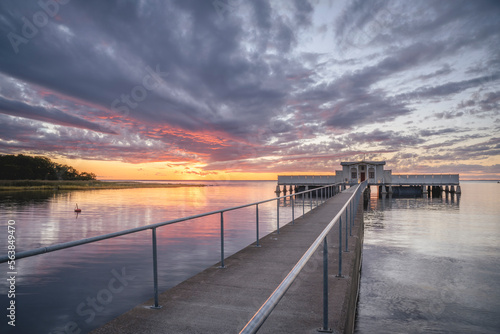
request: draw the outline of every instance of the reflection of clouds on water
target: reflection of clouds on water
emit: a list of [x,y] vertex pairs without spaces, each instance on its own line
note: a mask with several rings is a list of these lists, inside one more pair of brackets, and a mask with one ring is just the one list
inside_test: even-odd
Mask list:
[[384,228],[384,215],[383,211],[370,211],[365,213],[364,218],[365,229],[370,229],[375,228],[373,229],[380,228]]
[[464,184],[460,203],[442,198],[422,198],[382,200],[373,197],[365,214],[365,242],[363,252],[363,263],[356,333],[375,333],[396,332],[400,333],[465,332],[497,333],[500,326],[500,281],[497,274],[500,270],[498,258],[498,208],[485,214],[485,210],[493,207],[489,201],[493,201],[494,192],[486,199],[475,194],[483,188],[482,184]]
[[381,275],[380,279],[369,277],[369,283],[363,278],[360,293],[360,305],[368,301],[365,305],[361,305],[358,311],[361,318],[371,320],[366,327],[360,326],[360,333],[369,328],[374,332],[384,332],[384,324],[392,326],[391,332],[420,333],[427,333],[443,326],[428,325],[433,322],[441,322],[453,321],[455,304],[458,295],[463,292],[459,286],[447,280],[440,285],[416,284],[408,284],[385,278]]

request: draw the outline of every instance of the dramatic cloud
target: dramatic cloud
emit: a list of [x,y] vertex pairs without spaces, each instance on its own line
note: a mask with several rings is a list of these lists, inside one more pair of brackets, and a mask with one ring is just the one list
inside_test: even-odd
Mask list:
[[170,1],[66,1],[46,0],[30,2],[7,0],[0,2],[0,153],[33,153],[76,159],[117,161],[133,163],[164,162],[166,167],[185,163],[185,174],[204,176],[220,171],[267,173],[300,172],[332,172],[341,161],[362,158],[385,159],[401,170],[416,168],[420,165],[449,165],[451,160],[467,172],[466,166],[482,165],[489,174],[500,164],[495,134],[500,130],[499,100],[500,62],[500,5],[495,1],[428,1],[410,2],[388,1],[277,1],[272,0]]

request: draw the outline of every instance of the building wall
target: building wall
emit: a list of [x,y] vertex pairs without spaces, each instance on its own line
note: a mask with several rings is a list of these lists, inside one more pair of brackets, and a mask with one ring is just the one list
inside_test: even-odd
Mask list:
[[342,182],[353,183],[359,183],[361,180],[362,173],[364,173],[364,180],[368,179],[370,184],[379,183],[384,183],[384,165],[377,165],[364,162],[359,163],[350,165],[344,165],[342,171]]

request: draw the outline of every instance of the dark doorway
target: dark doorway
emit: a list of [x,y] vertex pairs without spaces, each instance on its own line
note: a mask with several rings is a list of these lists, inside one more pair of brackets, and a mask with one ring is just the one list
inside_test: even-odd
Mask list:
[[361,179],[360,180],[362,183],[365,179],[365,172],[361,172],[360,175]]

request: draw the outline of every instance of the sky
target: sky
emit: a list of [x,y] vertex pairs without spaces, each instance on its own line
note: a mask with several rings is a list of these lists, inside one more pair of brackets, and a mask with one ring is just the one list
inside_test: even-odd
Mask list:
[[18,1],[4,0],[0,2],[0,154],[43,155],[82,171],[93,172],[101,179],[183,180],[275,179],[278,174],[331,174],[340,169],[340,161],[382,160],[393,173],[459,173],[462,179],[500,179],[500,1],[411,1],[201,0],[197,1],[63,0]]

